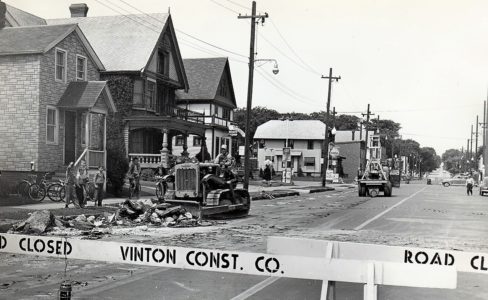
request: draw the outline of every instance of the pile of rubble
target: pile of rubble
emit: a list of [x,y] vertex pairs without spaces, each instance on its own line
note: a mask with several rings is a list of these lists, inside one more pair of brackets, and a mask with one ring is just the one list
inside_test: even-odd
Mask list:
[[25,220],[13,225],[9,232],[13,233],[40,234],[53,231],[72,229],[102,233],[109,233],[112,226],[129,226],[150,225],[156,227],[182,227],[205,226],[212,225],[206,221],[202,221],[180,206],[174,206],[167,203],[154,203],[149,199],[135,201],[127,200],[121,204],[115,213],[104,212],[103,214],[86,216],[84,214],[72,216],[54,216],[49,210],[38,211],[34,212]]

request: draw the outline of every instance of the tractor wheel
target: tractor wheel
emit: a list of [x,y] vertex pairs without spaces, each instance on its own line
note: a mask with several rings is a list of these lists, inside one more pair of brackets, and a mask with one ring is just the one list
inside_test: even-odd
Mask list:
[[365,197],[367,192],[366,187],[365,185],[361,185],[361,183],[358,187],[358,191],[359,197]]
[[449,187],[450,185],[450,183],[446,182],[444,183],[443,184],[444,187]]

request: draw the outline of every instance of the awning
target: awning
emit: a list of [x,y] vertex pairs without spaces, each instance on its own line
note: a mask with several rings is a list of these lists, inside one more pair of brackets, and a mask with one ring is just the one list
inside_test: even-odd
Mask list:
[[[89,109],[94,107],[99,100],[103,99],[107,108],[112,112],[117,112],[116,108],[106,81],[76,81],[74,82],[70,82],[61,98],[57,104],[57,107],[71,109]],[[99,97],[103,94],[106,97]]]

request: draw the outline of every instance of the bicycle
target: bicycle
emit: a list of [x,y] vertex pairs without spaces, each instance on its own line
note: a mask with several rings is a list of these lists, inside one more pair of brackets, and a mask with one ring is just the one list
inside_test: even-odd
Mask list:
[[[29,186],[28,194],[31,200],[38,201],[40,202],[43,201],[46,196],[47,192],[47,176],[51,174],[49,173],[45,173],[40,181],[37,184],[37,180]],[[50,197],[49,198],[52,200]]]
[[129,199],[131,199],[134,195],[138,195],[136,196],[139,197],[139,193],[141,189],[141,186],[139,180],[139,176],[140,175],[134,174],[133,178],[129,178],[130,182],[129,191]]
[[48,198],[54,202],[60,202],[64,200],[65,198],[65,183],[63,180],[59,180],[58,182],[50,184],[47,189],[47,194]]
[[37,176],[38,175],[33,174],[29,174],[27,178],[28,179],[23,179],[17,186],[17,194],[26,199],[29,197],[29,189],[31,185],[35,183]]

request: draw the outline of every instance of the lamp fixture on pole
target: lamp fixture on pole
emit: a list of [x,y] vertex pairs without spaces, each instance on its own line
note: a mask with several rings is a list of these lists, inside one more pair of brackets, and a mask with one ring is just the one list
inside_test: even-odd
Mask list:
[[276,76],[279,72],[278,64],[276,59],[255,59],[254,62],[274,62],[274,66],[272,71]]

